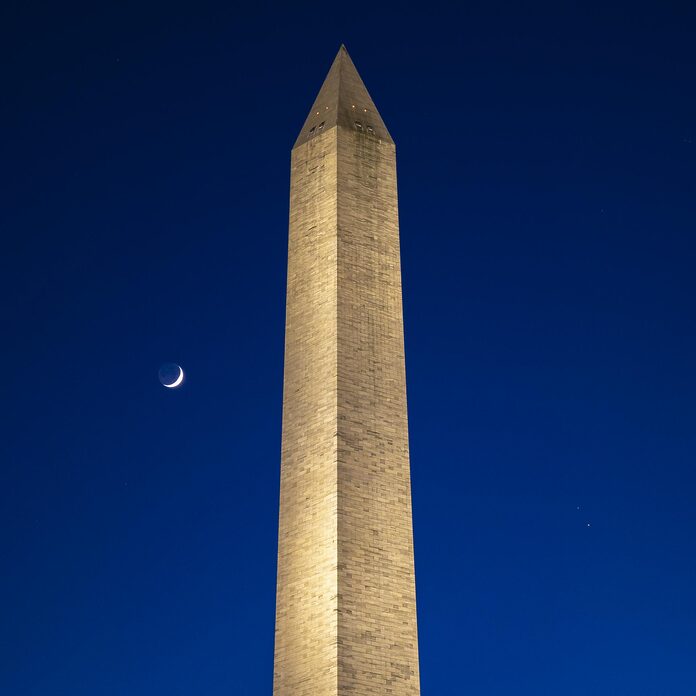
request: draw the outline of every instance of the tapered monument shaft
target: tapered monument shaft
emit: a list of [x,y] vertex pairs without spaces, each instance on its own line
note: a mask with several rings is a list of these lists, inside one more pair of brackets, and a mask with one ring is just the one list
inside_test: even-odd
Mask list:
[[418,696],[419,680],[399,246],[395,146],[345,49],[341,47],[292,151],[278,567],[275,645],[274,696]]

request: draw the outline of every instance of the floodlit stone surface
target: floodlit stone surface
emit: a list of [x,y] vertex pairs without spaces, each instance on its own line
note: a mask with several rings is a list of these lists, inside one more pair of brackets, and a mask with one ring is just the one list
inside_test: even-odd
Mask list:
[[348,55],[342,46],[292,151],[278,569],[275,645],[274,696],[418,696],[419,680],[403,333],[395,152],[394,144]]

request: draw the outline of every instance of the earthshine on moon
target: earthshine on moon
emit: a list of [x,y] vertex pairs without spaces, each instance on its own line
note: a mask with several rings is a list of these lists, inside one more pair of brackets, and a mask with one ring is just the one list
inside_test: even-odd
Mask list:
[[167,363],[162,366],[159,371],[159,379],[162,385],[167,388],[176,388],[182,384],[184,377],[184,372],[181,366],[173,363]]

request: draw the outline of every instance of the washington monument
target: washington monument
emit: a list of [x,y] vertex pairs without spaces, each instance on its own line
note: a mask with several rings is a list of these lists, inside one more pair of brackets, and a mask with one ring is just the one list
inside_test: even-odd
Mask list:
[[279,534],[274,675],[274,696],[416,696],[420,693],[418,657],[397,196],[395,145],[345,48],[341,46],[292,150],[291,173]]

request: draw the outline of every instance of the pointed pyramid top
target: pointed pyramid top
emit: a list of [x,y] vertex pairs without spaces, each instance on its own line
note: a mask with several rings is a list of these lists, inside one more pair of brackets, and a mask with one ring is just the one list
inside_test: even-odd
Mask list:
[[353,63],[344,45],[342,43],[294,146],[299,146],[317,135],[338,125],[371,134],[381,140],[394,143]]

